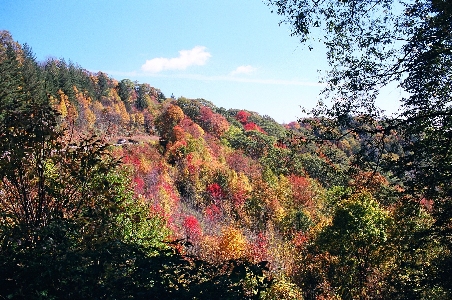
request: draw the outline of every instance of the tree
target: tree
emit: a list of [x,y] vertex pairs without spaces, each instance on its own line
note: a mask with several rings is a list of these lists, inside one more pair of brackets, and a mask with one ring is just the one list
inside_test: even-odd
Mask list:
[[184,118],[184,114],[182,110],[178,105],[170,104],[161,114],[155,121],[155,125],[162,139],[169,141],[175,141],[174,130],[175,126],[179,124]]
[[[418,205],[422,198],[432,200],[434,204],[430,213],[435,220],[423,239],[425,244],[433,238],[444,248],[444,255],[433,263],[438,271],[430,270],[425,279],[423,289],[428,285],[442,289],[451,296],[452,288],[449,271],[452,267],[452,189],[449,183],[452,178],[452,113],[450,84],[452,77],[452,2],[445,0],[414,0],[410,1],[392,0],[365,1],[349,0],[313,1],[289,0],[268,0],[268,4],[276,8],[276,12],[284,17],[283,21],[292,25],[292,33],[304,43],[313,38],[323,42],[327,51],[327,59],[331,68],[324,79],[327,85],[323,94],[333,101],[331,106],[321,105],[310,111],[330,127],[340,127],[359,135],[363,141],[362,154],[372,152],[375,158],[371,162],[372,169],[382,167],[398,176],[406,199]],[[381,88],[397,84],[403,91],[400,97],[401,106],[397,115],[385,116],[375,103]],[[385,138],[391,134],[397,134],[402,147],[402,155],[393,157],[386,165],[382,159],[388,152]],[[328,135],[328,139],[340,139],[344,134]],[[357,160],[362,165],[367,160]]]
[[143,110],[150,107],[153,103],[151,98],[153,89],[149,84],[143,83],[145,84],[139,84],[135,85],[136,92],[137,96],[136,101],[136,106],[139,110]]
[[[332,264],[330,273],[332,286],[335,287],[343,298],[357,299],[368,299],[369,296],[375,298],[381,291],[376,285],[375,278],[371,278],[378,272],[383,272],[381,263],[386,259],[383,251],[388,235],[390,224],[390,218],[388,213],[379,207],[378,203],[367,194],[361,194],[341,202],[336,210],[331,224],[324,229],[318,237],[317,244],[322,251],[326,251],[335,257]],[[372,290],[376,290],[376,294],[372,294]],[[376,279],[381,281],[381,278]]]
[[219,137],[229,129],[229,124],[227,120],[221,115],[213,112],[212,109],[207,106],[202,106],[200,109],[199,121],[203,129],[213,134],[218,137]]
[[179,97],[177,100],[176,104],[183,110],[184,114],[190,118],[191,120],[196,121],[198,120],[200,114],[201,104],[199,101],[195,100],[188,99],[184,97]]
[[[0,66],[2,77],[0,81],[0,154],[0,257],[2,297],[28,297],[48,292],[57,285],[54,277],[58,268],[64,268],[68,271],[61,274],[64,281],[65,275],[75,276],[67,286],[81,279],[74,268],[66,268],[66,264],[74,263],[83,268],[82,262],[71,260],[71,253],[83,252],[81,246],[94,247],[101,239],[99,233],[109,231],[113,214],[118,208],[118,196],[108,175],[116,164],[115,160],[108,159],[105,146],[96,141],[88,139],[84,140],[75,148],[70,147],[56,121],[57,114],[52,108],[45,91],[44,77],[30,50],[24,46],[22,53],[7,43],[5,56],[0,57]],[[56,269],[48,267],[44,273],[44,268],[54,264]]]
[[111,87],[110,81],[111,83],[111,81],[106,74],[102,72],[98,72],[95,79],[96,85],[96,99],[101,101],[102,97],[106,97],[108,96],[108,92]]
[[23,55],[18,54],[8,43],[5,56],[0,58],[0,68],[2,72],[2,79],[0,83],[0,151],[1,155],[0,162],[1,169],[0,174],[1,181],[0,186],[2,193],[1,206],[4,217],[11,218],[17,222],[37,226],[41,225],[53,212],[44,209],[47,205],[46,185],[45,180],[47,163],[46,158],[50,156],[49,146],[56,138],[60,137],[60,133],[56,131],[56,113],[50,108],[49,101],[45,98],[42,87],[43,82],[40,77],[39,69],[27,49]]
[[239,110],[236,115],[236,119],[243,125],[244,125],[248,122],[248,118],[251,114],[248,112],[243,110]]
[[136,94],[135,87],[135,83],[128,79],[124,79],[119,82],[117,89],[118,89],[118,94],[121,99],[124,103],[128,112],[131,110],[132,106],[135,102],[137,96]]

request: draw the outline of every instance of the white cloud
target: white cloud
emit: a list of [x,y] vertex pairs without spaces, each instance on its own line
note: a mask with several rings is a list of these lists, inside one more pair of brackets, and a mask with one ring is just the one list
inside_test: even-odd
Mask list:
[[230,75],[245,74],[249,74],[255,71],[256,69],[257,68],[250,66],[252,65],[244,65],[237,67],[235,70],[230,73]]
[[183,70],[190,66],[197,65],[204,65],[211,56],[211,54],[206,51],[206,47],[202,46],[197,46],[190,50],[183,50],[179,51],[179,56],[174,58],[163,58],[163,57],[146,60],[146,63],[140,68],[145,72],[156,73],[160,72],[164,70]]

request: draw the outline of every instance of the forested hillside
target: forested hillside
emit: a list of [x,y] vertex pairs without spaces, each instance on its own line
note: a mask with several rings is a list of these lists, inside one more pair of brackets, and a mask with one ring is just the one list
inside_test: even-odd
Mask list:
[[[406,154],[401,146],[408,141],[395,130],[380,139],[383,147],[373,148],[366,132],[350,132],[348,127],[332,123],[329,118],[315,117],[280,125],[270,117],[246,110],[221,108],[204,99],[166,98],[158,88],[126,79],[118,81],[101,72],[93,73],[60,58],[37,63],[30,48],[16,43],[7,31],[0,31],[0,38],[0,286],[0,296],[6,299],[214,299],[389,299],[445,299],[451,296],[449,287],[434,278],[451,276],[442,258],[450,256],[447,244],[430,233],[439,219],[434,209],[435,201],[426,197],[406,197],[403,175],[376,166],[390,164]],[[373,119],[374,129],[384,125],[383,120]],[[360,122],[356,115],[348,118]]]

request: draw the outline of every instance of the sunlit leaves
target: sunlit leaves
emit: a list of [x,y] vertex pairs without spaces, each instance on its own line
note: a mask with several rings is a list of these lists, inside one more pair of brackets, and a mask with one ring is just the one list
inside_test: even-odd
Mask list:
[[230,226],[223,229],[222,233],[219,240],[219,254],[225,259],[237,259],[245,256],[247,245],[246,239],[245,238],[239,229]]
[[218,200],[223,199],[224,195],[224,192],[223,192],[221,187],[216,183],[215,183],[208,185],[206,188],[207,193],[215,200]]

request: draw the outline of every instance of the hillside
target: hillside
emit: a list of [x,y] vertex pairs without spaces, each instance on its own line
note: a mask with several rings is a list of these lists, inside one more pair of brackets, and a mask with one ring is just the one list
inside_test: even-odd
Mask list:
[[[74,299],[80,296],[107,298],[108,292],[124,298],[128,290],[117,290],[116,284],[124,283],[133,298],[145,298],[161,293],[171,298],[204,298],[223,293],[229,297],[271,299],[338,299],[339,288],[348,289],[350,298],[387,298],[400,288],[419,284],[424,269],[434,265],[444,248],[433,241],[413,253],[407,247],[435,221],[429,210],[431,203],[428,199],[415,199],[410,210],[404,204],[406,200],[400,193],[404,189],[397,175],[373,167],[382,159],[388,162],[402,154],[399,145],[402,141],[395,132],[384,139],[385,151],[382,156],[372,152],[365,135],[347,134],[347,128],[328,127],[328,120],[308,119],[280,125],[270,117],[239,109],[223,109],[204,99],[166,98],[157,87],[125,79],[118,81],[101,72],[93,73],[62,59],[36,62],[28,49],[17,44],[7,32],[1,31],[0,48],[1,154],[2,182],[0,186],[2,274],[8,274],[0,283],[6,287],[1,296],[16,299],[38,294],[58,298],[71,289],[87,287],[67,296]],[[57,261],[55,269],[41,270],[52,260]],[[323,138],[334,133],[342,139]],[[156,279],[151,274],[166,274]]]

